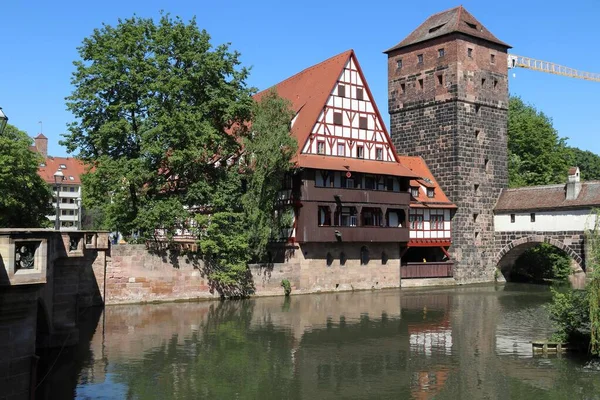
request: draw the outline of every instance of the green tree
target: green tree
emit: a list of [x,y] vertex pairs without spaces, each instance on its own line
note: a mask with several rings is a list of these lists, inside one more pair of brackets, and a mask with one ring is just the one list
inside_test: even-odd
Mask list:
[[511,97],[509,102],[508,123],[509,182],[510,187],[552,184],[565,182],[569,166],[573,164],[573,154],[566,145],[566,138],[561,138],[553,126],[550,118],[530,105],[525,104],[519,97]]
[[50,223],[46,216],[52,214],[53,210],[50,203],[51,195],[50,188],[37,173],[38,168],[42,160],[39,154],[30,150],[32,141],[26,133],[11,125],[7,125],[6,129],[0,137],[0,188],[2,188],[0,196],[0,227],[47,227]]
[[[286,103],[274,94],[267,96],[258,104],[252,99],[253,89],[247,86],[248,69],[240,66],[239,53],[230,50],[228,45],[213,47],[207,32],[199,30],[194,18],[188,23],[164,14],[158,22],[136,17],[119,21],[115,27],[105,25],[83,41],[72,79],[74,90],[67,100],[67,106],[77,120],[70,125],[64,143],[70,152],[78,152],[81,158],[95,168],[83,178],[85,207],[101,209],[106,228],[117,229],[126,235],[136,231],[143,239],[152,238],[156,228],[162,227],[170,239],[179,227],[192,229],[199,239],[199,246],[210,277],[221,287],[238,286],[246,274],[247,263],[254,255],[264,253],[265,238],[273,229],[273,204],[285,170],[289,169],[291,156],[296,149],[290,141],[289,126],[292,116]],[[244,195],[243,184],[247,182],[248,192]]]

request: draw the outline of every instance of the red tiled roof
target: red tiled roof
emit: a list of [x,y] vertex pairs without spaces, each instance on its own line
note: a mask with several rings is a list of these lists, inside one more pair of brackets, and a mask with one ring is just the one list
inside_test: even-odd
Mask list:
[[[53,157],[49,156],[44,161],[45,166],[41,166],[38,170],[38,175],[40,175],[44,181],[50,184],[54,184],[54,173],[63,165],[67,167],[61,169],[65,177],[61,184],[67,185],[70,184],[75,184],[80,185],[81,181],[80,176],[86,172],[86,167],[80,160],[70,157]],[[69,178],[73,177],[73,179]]]
[[510,48],[511,46],[499,40],[489,31],[471,14],[464,8],[464,7],[460,6],[430,16],[430,17],[402,41],[384,52],[388,53],[398,49],[456,32],[478,38]]
[[386,175],[407,177],[420,178],[420,175],[418,175],[399,163],[369,160],[332,156],[328,156],[308,154],[299,154],[295,160],[298,166],[306,168],[315,168],[342,171],[358,172],[365,173]]
[[591,208],[600,206],[600,181],[589,181],[587,182],[581,182],[581,190],[576,200],[566,200],[566,184],[556,185],[537,186],[508,189],[503,189],[494,210],[496,212],[524,211],[529,210],[548,210],[562,208]]
[[298,145],[298,152],[300,152],[326,103],[344,67],[353,53],[353,50],[348,50],[306,69],[266,90],[257,93],[254,97],[258,102],[270,90],[275,88],[279,96],[285,98],[291,102],[293,111],[297,114],[297,118],[292,127],[291,134],[296,138]]
[[430,198],[426,194],[420,193],[419,198],[411,198],[411,207],[425,207],[448,208],[457,208],[447,197],[439,185],[437,181],[429,169],[422,157],[408,156],[398,156],[399,162],[408,168],[422,179],[411,180],[411,186],[421,185],[434,188],[434,197]]

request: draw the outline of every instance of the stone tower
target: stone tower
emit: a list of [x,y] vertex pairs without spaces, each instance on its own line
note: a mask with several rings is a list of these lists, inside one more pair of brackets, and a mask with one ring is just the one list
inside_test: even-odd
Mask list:
[[445,192],[459,208],[452,220],[452,243],[450,253],[455,262],[455,278],[462,283],[489,281],[494,279],[494,246],[493,209],[500,192],[508,184],[507,157],[507,121],[508,99],[507,51],[510,46],[498,39],[461,6],[431,16],[405,39],[385,52],[388,56],[388,82],[392,140],[399,154],[422,155]]

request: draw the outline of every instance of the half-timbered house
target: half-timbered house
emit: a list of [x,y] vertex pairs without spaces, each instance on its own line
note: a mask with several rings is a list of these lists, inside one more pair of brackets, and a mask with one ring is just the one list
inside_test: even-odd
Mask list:
[[[294,158],[295,168],[281,197],[283,202],[293,205],[293,228],[288,231],[287,252],[273,250],[273,262],[291,261],[320,268],[350,267],[364,265],[382,266],[394,269],[373,277],[378,285],[399,286],[400,255],[410,241],[409,210],[411,203],[410,182],[424,178],[402,164],[397,155],[354,52],[349,50],[311,67],[277,84],[274,88],[280,96],[289,100],[295,114],[291,124],[291,133],[298,141],[298,152]],[[260,98],[266,91],[256,95]]]

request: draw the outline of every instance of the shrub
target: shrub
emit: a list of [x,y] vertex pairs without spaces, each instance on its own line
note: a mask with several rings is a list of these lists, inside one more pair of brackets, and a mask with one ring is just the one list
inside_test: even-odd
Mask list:
[[285,279],[283,279],[281,283],[282,288],[283,286],[285,297],[289,296],[292,290],[291,287],[289,280]]

